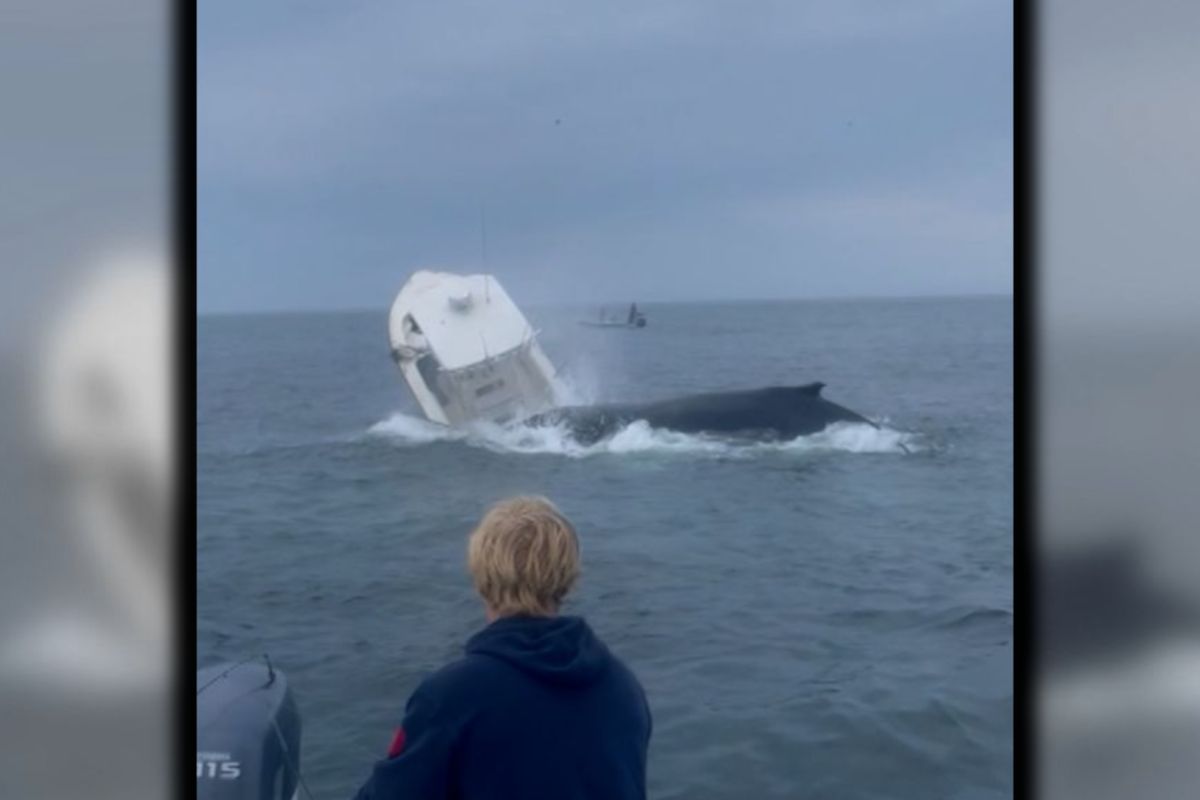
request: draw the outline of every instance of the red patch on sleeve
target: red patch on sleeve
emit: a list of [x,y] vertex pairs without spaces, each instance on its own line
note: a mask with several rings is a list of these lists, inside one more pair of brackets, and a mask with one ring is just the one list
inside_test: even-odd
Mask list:
[[402,728],[398,728],[387,751],[387,758],[393,758],[399,755],[403,750],[405,743],[405,733]]

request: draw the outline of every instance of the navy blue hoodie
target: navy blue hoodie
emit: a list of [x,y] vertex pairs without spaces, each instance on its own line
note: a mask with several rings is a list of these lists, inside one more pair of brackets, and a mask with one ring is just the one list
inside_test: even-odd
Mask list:
[[355,800],[628,800],[645,798],[645,768],[652,721],[642,688],[628,668],[609,652],[583,619],[576,617],[507,617],[494,622],[467,641],[466,656],[427,678],[410,697],[401,726],[385,759],[377,763]]

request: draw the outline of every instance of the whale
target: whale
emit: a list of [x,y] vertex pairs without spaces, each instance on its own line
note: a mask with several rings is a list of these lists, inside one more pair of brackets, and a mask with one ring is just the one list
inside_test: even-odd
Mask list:
[[631,423],[643,421],[653,428],[691,434],[699,433],[764,440],[787,440],[820,432],[830,425],[841,422],[865,424],[878,429],[878,425],[860,414],[822,397],[824,383],[816,382],[798,386],[775,386],[755,389],[705,393],[640,404],[608,404],[558,407],[526,419],[524,424],[532,427],[565,426],[576,441],[586,445],[605,439]]

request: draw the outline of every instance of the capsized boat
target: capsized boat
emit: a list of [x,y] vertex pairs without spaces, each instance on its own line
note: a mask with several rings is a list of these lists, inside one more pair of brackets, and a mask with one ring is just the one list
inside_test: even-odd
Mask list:
[[536,332],[496,278],[486,274],[465,275],[421,270],[411,276],[394,299],[389,318],[389,334],[392,356],[421,410],[430,421],[450,426],[462,426],[476,422],[513,423],[561,404],[565,396],[554,367],[538,344]]

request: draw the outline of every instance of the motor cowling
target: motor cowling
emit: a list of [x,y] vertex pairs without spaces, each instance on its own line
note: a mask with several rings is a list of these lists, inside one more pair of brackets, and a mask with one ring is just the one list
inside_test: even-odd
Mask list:
[[300,768],[301,719],[285,674],[265,662],[222,664],[197,670],[197,799],[202,800],[291,800],[296,795]]

